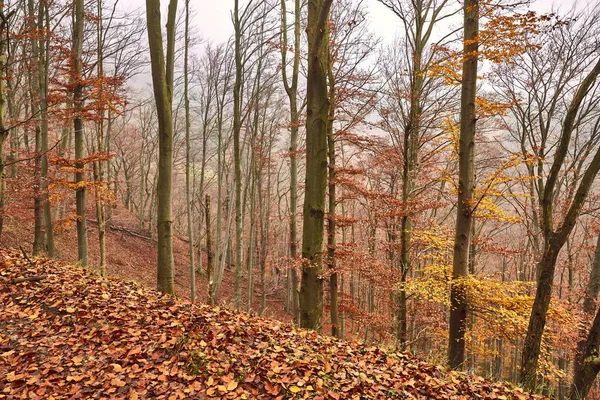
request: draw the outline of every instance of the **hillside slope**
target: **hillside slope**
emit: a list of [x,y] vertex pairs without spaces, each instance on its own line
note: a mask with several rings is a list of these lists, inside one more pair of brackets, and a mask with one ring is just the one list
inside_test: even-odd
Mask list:
[[478,377],[466,376],[396,353],[389,353],[374,347],[367,347],[294,328],[290,325],[224,309],[193,305],[189,302],[172,298],[130,282],[101,278],[82,269],[43,259],[32,259],[17,251],[0,249],[0,296],[2,303],[0,318],[0,398],[118,398],[131,399],[163,398],[167,399],[244,398],[382,399],[386,398],[459,399],[530,399],[537,398]]
[[[157,261],[156,242],[152,239],[144,238],[148,233],[139,230],[137,217],[118,202],[112,210],[112,222],[115,229],[107,229],[107,266],[109,275],[132,280],[149,287],[156,287],[156,267]],[[29,254],[32,250],[33,232],[34,228],[30,200],[23,197],[20,191],[12,191],[8,208],[4,223],[4,231],[1,238],[0,246],[7,248],[16,248],[23,247]],[[191,284],[188,254],[188,244],[175,235],[173,239],[173,245],[175,265],[175,289],[179,297],[189,298]],[[61,229],[55,229],[56,258],[73,264],[77,262],[77,239],[75,225],[72,224]],[[285,293],[284,282],[269,279],[265,315],[284,321],[290,321],[290,316],[284,311],[285,303]],[[98,268],[99,260],[98,231],[97,226],[94,222],[95,215],[94,204],[90,202],[88,209],[88,245],[90,269]],[[233,304],[234,294],[234,272],[226,269],[224,275],[219,298],[220,303]],[[201,303],[207,300],[207,283],[205,278],[197,272],[196,277],[197,298]],[[257,283],[261,280],[256,270],[252,310],[259,310],[262,287]],[[246,292],[247,285],[244,278],[242,301],[244,308],[247,297]]]

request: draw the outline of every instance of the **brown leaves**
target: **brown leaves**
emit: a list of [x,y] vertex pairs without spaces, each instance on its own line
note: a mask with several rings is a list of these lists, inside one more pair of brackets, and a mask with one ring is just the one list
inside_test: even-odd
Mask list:
[[[277,321],[262,319],[220,308],[198,307],[128,283],[88,275],[86,271],[37,258],[32,266],[14,252],[0,250],[0,295],[3,305],[0,318],[0,376],[6,377],[0,384],[0,397],[61,398],[117,398],[130,399],[153,398],[178,399],[196,398],[235,399],[271,398],[336,399],[382,398],[461,399],[473,398],[492,399],[510,398],[529,399],[533,397],[477,377],[464,376],[411,358],[403,354],[370,348],[305,331]],[[42,271],[48,277],[40,282],[24,282],[18,285],[7,284],[16,277],[39,275]]]

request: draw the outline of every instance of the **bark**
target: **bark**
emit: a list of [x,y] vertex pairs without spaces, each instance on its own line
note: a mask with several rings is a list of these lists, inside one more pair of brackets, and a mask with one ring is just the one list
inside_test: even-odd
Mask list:
[[338,295],[338,275],[336,269],[336,221],[335,217],[336,207],[336,159],[335,140],[333,130],[333,123],[335,116],[335,78],[333,72],[333,63],[330,56],[328,71],[329,99],[331,104],[329,111],[329,117],[327,123],[328,168],[328,209],[329,213],[327,221],[328,225],[327,234],[327,266],[330,272],[329,288],[330,290],[330,310],[331,336],[340,337],[339,324]]
[[327,125],[329,106],[327,80],[328,58],[327,23],[332,0],[309,0],[308,5],[308,61],[307,94],[306,149],[306,165],[305,194],[303,211],[302,274],[300,294],[300,326],[309,329],[320,330],[322,325],[322,299],[323,295],[322,270],[322,260],[326,188],[327,180]]
[[[597,357],[597,349],[600,344],[599,339],[599,333],[593,331],[600,329],[600,322],[597,322],[598,317],[597,315],[586,338],[579,341],[574,361],[573,378],[570,395],[570,399],[585,399],[597,374],[599,365],[595,365],[594,361]],[[583,312],[588,316],[592,316],[598,307],[596,303],[600,288],[600,235],[598,235],[595,253],[583,303]]]
[[234,100],[233,127],[235,182],[235,228],[236,240],[235,263],[235,306],[238,311],[241,306],[241,289],[242,267],[242,247],[243,249],[242,236],[243,230],[241,193],[242,189],[240,136],[241,130],[241,103],[242,69],[241,40],[242,30],[239,14],[239,1],[235,0],[234,13],[235,45],[235,79],[233,93]]
[[[36,117],[38,120],[35,127],[35,152],[36,152],[34,172],[34,230],[33,255],[39,255],[45,246],[45,239],[43,229],[44,223],[42,211],[41,180],[41,131],[39,121],[39,117]],[[30,63],[31,67],[29,77],[31,110],[31,114],[35,116],[40,114],[40,106],[38,102],[40,89],[39,78],[39,74],[33,73],[34,68]],[[28,0],[28,11],[30,22],[29,28],[33,31],[37,29],[34,5],[34,0]],[[31,39],[32,64],[40,59],[39,50],[39,41]]]
[[157,203],[158,257],[157,276],[158,290],[164,293],[174,294],[174,266],[172,242],[172,206],[171,201],[173,157],[173,129],[172,100],[174,57],[175,23],[177,4],[177,0],[171,0],[169,4],[166,29],[167,37],[167,52],[165,60],[163,48],[161,25],[160,0],[146,0],[147,14],[147,23],[154,94],[158,120],[159,142],[159,154],[157,190],[158,194]]
[[555,231],[553,223],[553,205],[558,177],[567,155],[576,118],[583,100],[595,82],[600,72],[600,59],[595,65],[579,86],[569,106],[564,118],[561,133],[554,160],[545,183],[543,194],[540,203],[542,215],[542,230],[544,238],[542,258],[538,264],[539,275],[537,288],[522,353],[521,371],[520,382],[527,390],[534,391],[537,386],[537,370],[546,318],[552,295],[554,275],[558,255],[572,231],[595,178],[600,170],[600,150],[599,148],[585,171],[562,223]]
[[205,197],[205,217],[206,239],[207,265],[208,298],[208,305],[215,305],[215,298],[214,263],[213,258],[214,258],[211,241],[210,222],[210,195],[207,194]]
[[465,342],[464,337],[467,326],[468,301],[466,290],[461,280],[468,276],[469,257],[470,253],[472,216],[472,203],[474,184],[474,171],[476,116],[475,110],[478,56],[478,45],[477,38],[479,27],[479,0],[466,0],[464,4],[464,56],[462,78],[460,122],[459,155],[459,164],[457,213],[453,261],[452,282],[450,297],[451,305],[449,327],[448,360],[449,366],[453,369],[462,369],[465,359]]
[[[98,225],[99,250],[100,256],[100,272],[102,276],[107,276],[106,237],[105,204],[98,190],[96,190],[96,213]],[[98,75],[101,79],[104,73],[103,68],[103,33],[102,10],[102,0],[98,0],[98,14],[99,20],[97,29]],[[100,110],[100,119],[97,125],[97,147],[99,152],[105,152],[104,125],[104,110]],[[104,178],[105,162],[100,160],[95,165],[96,174],[95,179],[102,187],[102,189],[108,189],[107,185],[105,186]],[[102,92],[102,86],[99,91]]]
[[[185,135],[186,157],[185,173],[186,175],[186,203],[188,246],[188,252],[190,267],[191,292],[190,297],[191,301],[195,302],[196,292],[194,250],[194,242],[192,224],[191,189],[191,173],[190,168],[191,158],[190,135],[190,126],[189,87],[188,69],[189,55],[189,0],[185,0],[185,8],[184,61],[184,96],[185,118]],[[201,252],[199,257],[201,259]]]
[[76,196],[77,233],[78,255],[78,264],[82,266],[88,266],[88,247],[87,232],[86,209],[86,185],[84,168],[84,164],[80,161],[84,155],[84,146],[83,103],[83,78],[82,74],[83,68],[82,58],[83,38],[84,16],[84,4],[83,0],[75,0],[73,36],[73,52],[74,80],[75,84],[73,92],[73,102],[75,109],[74,127],[75,147],[75,182],[77,186]]
[[[54,235],[52,221],[52,216],[48,180],[48,135],[49,131],[48,122],[48,100],[47,102],[49,87],[49,61],[50,55],[47,34],[39,40],[38,76],[40,103],[40,137],[41,141],[40,146],[41,155],[40,163],[41,171],[40,190],[45,231],[45,243],[48,256],[55,257],[55,250]],[[43,2],[39,2],[38,25],[40,30],[50,30],[49,23],[48,5]]]
[[299,304],[298,275],[296,267],[296,261],[298,256],[297,245],[298,240],[297,233],[298,183],[297,161],[299,118],[297,99],[300,56],[300,13],[301,11],[300,0],[294,0],[294,55],[292,69],[291,83],[288,82],[286,66],[286,59],[288,46],[287,31],[287,22],[286,0],[281,0],[282,14],[282,76],[286,93],[289,99],[290,113],[290,219],[289,227],[290,235],[289,252],[290,250],[290,264],[289,271],[291,275],[292,311],[294,321],[299,324]]
[[600,359],[598,355],[598,348],[600,345],[600,308],[596,314],[588,335],[583,346],[583,353],[575,359],[574,375],[569,398],[573,400],[585,400],[600,369]]
[[4,11],[4,3],[0,3],[0,16],[2,16],[2,22],[0,22],[0,237],[1,239],[4,219],[4,198],[5,194],[4,165],[4,144],[9,134],[9,130],[5,127],[6,106],[7,102],[5,90],[6,72],[6,65],[7,61],[5,52],[8,45],[5,38],[9,37],[3,33],[8,30],[7,21]]

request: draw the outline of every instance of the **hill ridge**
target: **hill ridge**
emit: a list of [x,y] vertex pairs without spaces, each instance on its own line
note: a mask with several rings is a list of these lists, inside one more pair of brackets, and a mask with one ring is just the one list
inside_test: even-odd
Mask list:
[[0,296],[2,303],[0,322],[0,377],[0,398],[162,398],[166,399],[243,398],[383,399],[387,398],[452,399],[529,399],[540,398],[479,377],[453,372],[407,355],[345,341],[296,328],[286,323],[262,318],[220,307],[213,308],[164,295],[130,281],[99,277],[84,269],[42,258],[30,258],[15,250],[0,249]]

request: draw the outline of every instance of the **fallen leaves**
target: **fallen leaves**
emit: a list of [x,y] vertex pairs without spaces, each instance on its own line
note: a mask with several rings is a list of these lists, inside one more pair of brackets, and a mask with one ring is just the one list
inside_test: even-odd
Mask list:
[[[401,354],[374,347],[366,347],[305,331],[277,321],[263,319],[217,307],[194,306],[131,283],[96,277],[81,269],[44,259],[24,260],[18,252],[0,249],[0,296],[2,303],[0,318],[0,379],[0,397],[46,398],[114,398],[135,399],[144,398],[185,399],[189,398],[242,399],[266,398],[357,399],[415,398],[420,399],[534,399],[530,395],[481,378],[455,373]],[[10,283],[14,278],[45,275],[43,281],[25,281],[16,285]]]

